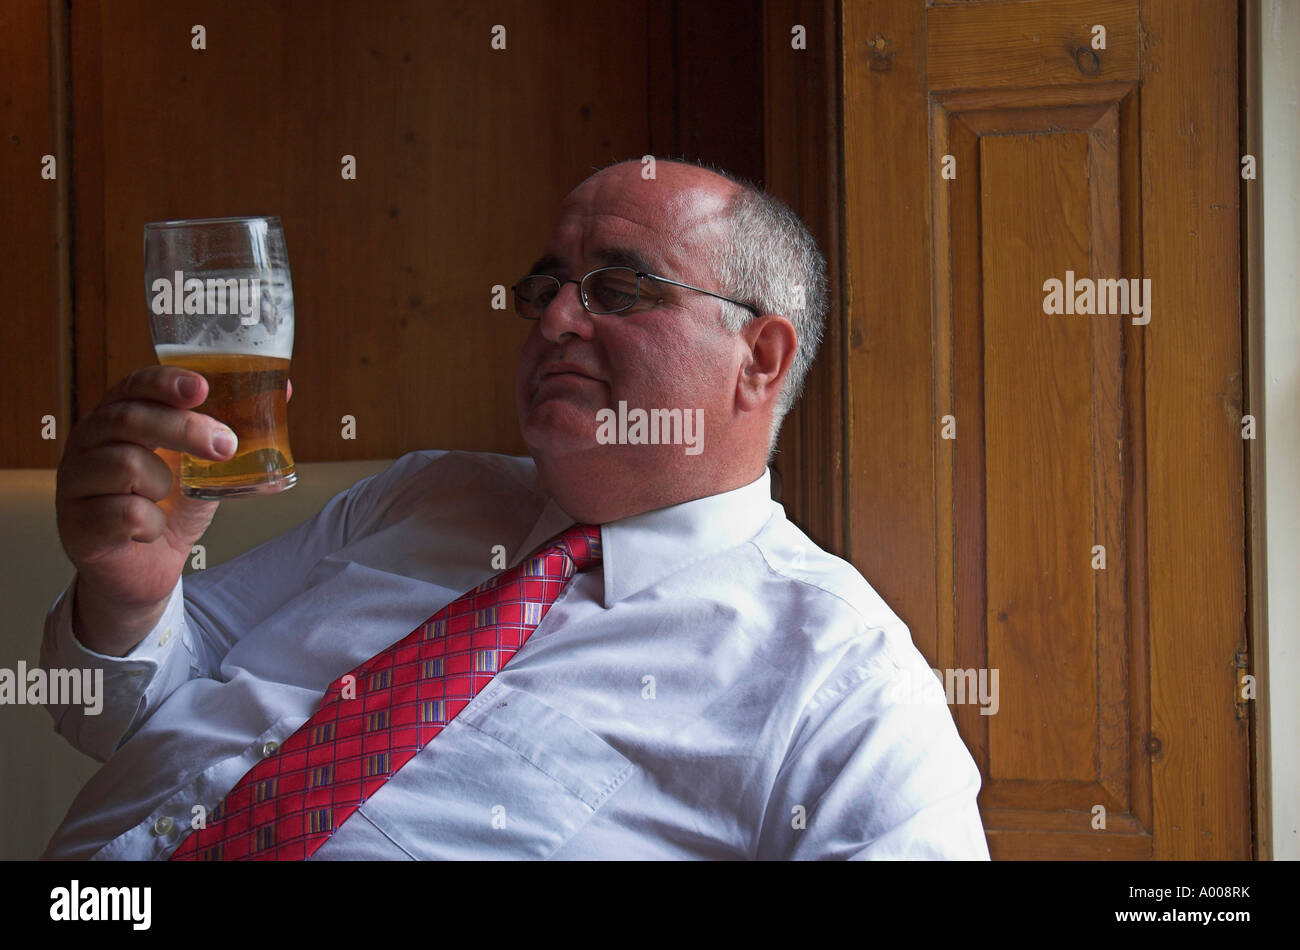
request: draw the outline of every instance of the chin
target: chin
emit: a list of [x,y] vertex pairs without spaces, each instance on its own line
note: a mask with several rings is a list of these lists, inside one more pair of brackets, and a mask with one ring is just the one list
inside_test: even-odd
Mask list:
[[542,415],[535,411],[524,418],[520,425],[521,436],[533,456],[545,455],[554,457],[588,451],[599,447],[596,440],[594,422],[582,426],[573,424],[572,420],[557,419],[549,414]]

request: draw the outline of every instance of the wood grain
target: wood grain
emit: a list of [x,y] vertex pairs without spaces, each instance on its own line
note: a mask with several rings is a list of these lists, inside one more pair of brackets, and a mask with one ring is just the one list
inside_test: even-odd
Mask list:
[[[1138,5],[1130,0],[1055,0],[1049,3],[1014,1],[933,7],[927,16],[928,84],[932,90],[1089,84],[1098,81],[1139,79]],[[1095,50],[1093,28],[1099,24],[1106,29],[1105,48]]]
[[1161,750],[1153,769],[1156,858],[1245,859],[1251,856],[1248,728],[1236,715],[1236,651],[1246,649],[1243,480],[1240,409],[1242,388],[1237,97],[1237,7],[1229,0],[1201,3],[1194,19],[1176,1],[1151,0],[1142,6],[1147,37],[1142,103],[1143,261],[1157,300],[1146,336],[1147,487],[1152,733]]
[[[350,4],[152,4],[131,0],[102,11],[95,4],[73,8],[73,28],[86,62],[74,112],[90,138],[101,132],[102,174],[81,181],[78,235],[89,256],[80,261],[79,337],[92,349],[102,337],[102,379],[89,367],[81,380],[83,403],[93,404],[111,381],[153,359],[141,299],[140,227],[150,219],[278,212],[283,219],[294,278],[298,319],[290,425],[295,456],[304,461],[394,456],[413,449],[441,446],[520,453],[513,397],[513,366],[529,325],[491,305],[494,286],[509,286],[540,252],[561,197],[597,165],[646,153],[651,71],[645,6],[612,6],[591,0],[544,6],[517,0],[500,5],[393,3],[379,16]],[[730,155],[710,151],[720,137],[697,144],[709,161],[761,154],[761,126],[742,113],[724,131]],[[723,113],[716,68],[702,86],[689,74],[674,95]],[[718,15],[688,30],[696,61],[725,25]],[[190,48],[190,26],[201,21],[207,28],[207,50]],[[491,28],[507,26],[507,50],[490,48]],[[356,441],[340,438],[343,415],[357,417]],[[354,154],[358,178],[342,180],[339,160]],[[96,247],[102,247],[102,292],[96,292]],[[732,58],[746,53],[744,36]],[[761,77],[760,61],[746,75]]]
[[[844,377],[843,268],[841,258],[840,196],[838,6],[826,0],[767,0],[764,7],[766,189],[787,202],[805,221],[827,259],[830,299],[823,339],[818,356],[805,381],[804,393],[786,417],[773,466],[783,480],[783,502],[789,515],[820,547],[847,558],[844,466]],[[807,49],[791,48],[791,28],[797,23],[807,30]]]
[[[933,666],[939,653],[936,600],[951,583],[937,584],[935,452],[949,400],[931,375],[931,187],[925,71],[924,6],[918,3],[870,2],[843,6],[845,313],[847,347],[846,410],[849,416],[847,453],[849,547],[853,563],[909,627],[914,642]],[[884,47],[871,45],[878,36]]]
[[[410,0],[384,5],[382,17],[346,2],[212,5],[124,0],[109,7],[77,4],[72,25],[78,72],[73,113],[78,139],[104,158],[78,178],[78,380],[81,405],[91,407],[114,380],[153,359],[141,297],[140,228],[150,219],[279,213],[284,225],[295,286],[297,319],[290,426],[295,457],[303,461],[388,457],[428,446],[521,453],[513,395],[514,362],[530,326],[492,303],[494,288],[510,286],[541,251],[561,198],[597,166],[656,150],[692,155],[761,179],[763,133],[757,2],[744,0],[686,12],[679,4],[613,5],[587,0],[542,5],[513,0],[487,8],[468,2],[431,5]],[[191,48],[191,25],[203,23],[208,48]],[[356,156],[357,178],[342,179],[342,156]],[[506,50],[491,48],[492,28],[506,26]],[[356,418],[356,440],[341,438],[343,416]]]
[[[67,59],[53,60],[50,10],[47,0],[18,0],[0,6],[0,48],[5,90],[0,105],[0,221],[5,222],[5,252],[0,257],[0,280],[5,290],[0,322],[0,347],[5,355],[5,372],[0,375],[0,467],[51,467],[56,464],[71,423],[70,357],[65,297],[60,294],[60,278],[67,251],[62,229],[66,214],[66,181],[72,171],[55,118]],[[57,179],[42,178],[43,155],[55,155]],[[56,440],[42,438],[44,416],[54,416]]]
[[[985,717],[973,703],[953,707],[958,728],[985,776],[980,805],[995,858],[1250,857],[1249,735],[1233,696],[1246,642],[1237,227],[1236,9],[1217,0],[1208,19],[1179,16],[1176,3],[925,3],[847,5],[843,8],[849,547],[856,565],[906,621],[922,654],[940,669],[999,669],[999,713]],[[1078,277],[1151,278],[1152,323],[1133,326],[1127,314],[1043,314],[1043,282],[1068,270]],[[1107,26],[1107,47],[1089,75],[1075,54],[1097,21]],[[957,438],[938,437],[946,414],[955,416]],[[1093,545],[1105,545],[1106,569],[1092,568]],[[939,174],[950,155],[957,178]]]

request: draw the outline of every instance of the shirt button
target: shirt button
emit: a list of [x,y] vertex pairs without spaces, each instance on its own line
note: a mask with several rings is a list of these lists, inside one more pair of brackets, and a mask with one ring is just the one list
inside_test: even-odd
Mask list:
[[174,827],[173,819],[167,816],[160,816],[153,824],[153,832],[155,836],[164,836],[170,834]]
[[172,633],[172,628],[168,627],[164,634],[160,640],[158,645],[161,646],[165,645],[168,641]]
[[267,741],[262,748],[262,755],[264,758],[275,754],[279,748],[279,743],[272,741]]

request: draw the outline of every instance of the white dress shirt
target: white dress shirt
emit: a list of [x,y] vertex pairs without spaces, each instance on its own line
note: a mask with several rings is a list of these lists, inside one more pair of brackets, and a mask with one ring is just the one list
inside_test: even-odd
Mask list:
[[[934,677],[903,624],[852,566],[815,546],[770,498],[770,473],[744,487],[602,525],[602,565],[575,575],[521,650],[443,731],[362,805],[313,856],[318,859],[664,859],[989,858],[976,801],[980,778]],[[41,654],[43,667],[104,669],[104,707],[96,717],[78,707],[50,706],[57,728],[75,747],[105,763],[79,794],[42,856],[48,859],[165,859],[248,771],[311,718],[328,684],[412,631],[436,611],[497,572],[503,545],[511,567],[574,522],[538,488],[532,459],[479,453],[413,452],[333,498],[316,517],[250,552],[178,582],[158,626],[123,658],[103,656],[80,645],[70,626],[71,584],[47,616]],[[931,684],[925,702],[898,701],[903,682]]]

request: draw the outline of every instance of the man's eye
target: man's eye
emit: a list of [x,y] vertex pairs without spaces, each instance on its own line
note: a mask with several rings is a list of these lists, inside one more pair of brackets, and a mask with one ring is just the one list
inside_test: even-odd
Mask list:
[[596,289],[594,302],[602,309],[619,309],[627,307],[637,299],[635,291],[629,292],[606,287]]
[[617,272],[602,274],[588,282],[588,293],[592,304],[601,311],[615,311],[627,308],[637,299],[638,291],[636,277],[628,278]]

